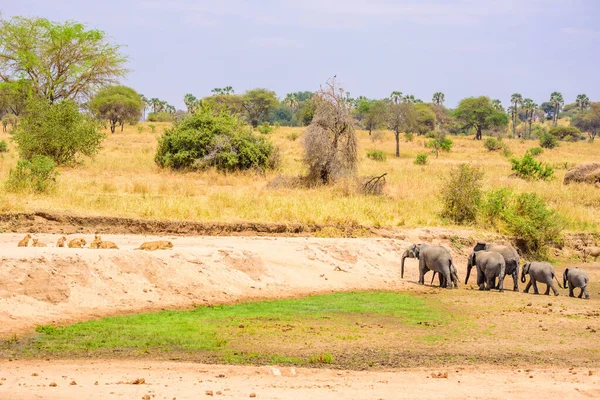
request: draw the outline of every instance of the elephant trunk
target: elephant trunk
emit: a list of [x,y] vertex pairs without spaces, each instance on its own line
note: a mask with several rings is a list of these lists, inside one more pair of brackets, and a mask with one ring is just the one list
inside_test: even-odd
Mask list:
[[401,278],[403,278],[404,272],[405,259],[411,256],[410,251],[408,250],[406,250],[403,254],[401,262]]
[[568,273],[569,269],[568,268],[564,271],[563,276],[563,285],[565,289],[568,289],[568,280],[567,282],[568,277]]
[[465,281],[465,285],[467,284],[470,276],[471,270],[474,264],[475,254],[476,253],[474,253],[470,255],[468,259],[467,272]]

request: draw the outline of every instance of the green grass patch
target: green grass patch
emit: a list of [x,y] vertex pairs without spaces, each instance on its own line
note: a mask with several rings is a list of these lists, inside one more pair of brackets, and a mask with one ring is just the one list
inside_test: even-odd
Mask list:
[[23,354],[47,354],[75,356],[89,353],[107,354],[114,350],[139,354],[162,354],[170,352],[188,353],[199,352],[209,353],[227,363],[334,363],[334,357],[329,353],[307,347],[306,343],[326,344],[335,347],[336,342],[365,341],[382,333],[379,325],[384,324],[391,330],[395,331],[411,325],[414,329],[425,321],[442,325],[447,319],[438,302],[406,293],[378,291],[338,293],[295,299],[268,301],[210,307],[203,306],[190,311],[171,311],[105,318],[62,327],[40,326],[36,328],[37,334],[16,345],[5,342],[1,345],[5,349],[17,349]]

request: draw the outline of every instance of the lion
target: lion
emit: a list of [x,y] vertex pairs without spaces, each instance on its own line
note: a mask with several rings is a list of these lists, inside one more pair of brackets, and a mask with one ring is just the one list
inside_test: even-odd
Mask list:
[[146,250],[150,251],[157,250],[164,250],[173,248],[173,243],[170,241],[155,241],[151,242],[144,242],[139,248],[133,249],[136,250]]
[[590,256],[594,258],[594,263],[600,255],[600,247],[592,246],[587,246],[582,248],[583,257],[583,261],[587,263],[587,257]]
[[118,249],[118,247],[114,242],[108,241],[101,241],[98,248],[103,249]]
[[56,246],[57,247],[64,247],[66,240],[67,240],[65,236],[62,236],[62,237],[58,239]]
[[29,243],[30,238],[31,240],[31,236],[30,234],[26,234],[26,236],[18,243],[18,247],[27,247]]
[[95,235],[95,236],[94,240],[90,243],[89,248],[93,249],[97,249],[100,248],[101,241],[101,237],[99,235]]
[[47,245],[45,243],[39,242],[40,241],[36,238],[33,239],[32,247],[47,247]]
[[71,248],[83,248],[86,244],[87,243],[85,239],[81,238],[76,238],[78,239],[74,239],[68,242],[68,247]]

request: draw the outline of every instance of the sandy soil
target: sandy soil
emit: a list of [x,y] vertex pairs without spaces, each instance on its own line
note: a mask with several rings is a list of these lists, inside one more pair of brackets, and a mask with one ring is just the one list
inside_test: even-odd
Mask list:
[[[431,292],[431,288],[414,284],[418,274],[414,263],[406,272],[404,281],[399,278],[400,254],[409,243],[426,241],[449,246],[463,280],[470,237],[462,235],[451,244],[448,235],[436,235],[426,229],[415,229],[396,239],[335,239],[267,237],[162,237],[103,235],[103,239],[117,242],[120,250],[103,250],[54,248],[58,235],[46,234],[34,235],[51,246],[46,248],[16,248],[23,234],[0,234],[0,338],[28,332],[39,324],[60,324],[109,315],[167,308],[188,308],[195,305],[225,303],[249,299],[276,298],[354,289],[386,289]],[[180,399],[216,396],[248,399],[253,392],[257,398],[275,399],[336,398],[361,399],[400,398],[505,398],[526,399],[546,397],[542,390],[571,399],[600,397],[600,379],[595,368],[576,368],[454,367],[437,370],[419,368],[407,370],[363,371],[268,367],[226,366],[146,360],[0,360],[0,399],[82,399],[89,398]],[[134,250],[142,242],[157,239],[173,240],[174,250],[150,252]],[[145,384],[128,384],[138,378],[144,378]],[[578,303],[597,309],[597,300],[592,303]],[[432,378],[439,373],[447,373],[449,378]],[[598,297],[596,287],[591,295]],[[83,235],[90,242],[93,236]]]

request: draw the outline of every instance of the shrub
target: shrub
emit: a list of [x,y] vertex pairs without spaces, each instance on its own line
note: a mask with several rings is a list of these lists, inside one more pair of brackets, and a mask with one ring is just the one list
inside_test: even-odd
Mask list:
[[564,221],[555,210],[549,209],[543,199],[534,193],[522,193],[515,198],[510,208],[505,212],[504,217],[506,223],[506,227],[510,234],[514,235],[523,250],[533,256],[544,258],[548,258],[548,245],[561,241],[561,232],[564,227]]
[[414,164],[419,165],[426,165],[428,162],[428,155],[423,153],[418,153],[420,154],[417,154]]
[[488,137],[484,142],[484,147],[490,151],[496,151],[501,149],[505,146],[501,139],[497,139],[493,137]]
[[139,125],[138,124],[137,129],[138,133],[142,133],[143,131],[143,126]]
[[312,364],[333,364],[335,360],[333,356],[329,353],[322,353],[318,354],[309,356],[308,362]]
[[261,136],[257,136],[252,133],[248,126],[239,121],[235,116],[225,113],[216,116],[207,105],[203,105],[196,112],[163,133],[159,140],[155,161],[160,167],[166,167],[174,169],[195,169],[213,166],[222,171],[245,170],[253,168],[263,170],[277,167],[278,161],[278,154],[269,140]]
[[532,130],[529,138],[531,139],[535,139],[538,138],[544,134],[548,132],[547,131],[542,125],[537,124],[532,127]]
[[78,104],[70,100],[66,100],[52,104],[40,99],[31,99],[27,107],[25,115],[20,118],[20,122],[14,134],[13,138],[18,147],[21,158],[28,160],[38,155],[49,157],[59,165],[79,162],[83,156],[93,157],[98,152],[105,135],[97,130],[97,122],[80,113]]
[[405,141],[408,142],[412,142],[414,138],[414,134],[409,132],[408,132],[404,134]]
[[371,159],[375,161],[382,161],[380,162],[386,161],[386,156],[384,152],[380,150],[372,150],[367,153],[367,158]]
[[375,130],[370,137],[370,139],[373,143],[378,142],[383,142],[386,136],[386,132],[381,130]]
[[2,140],[4,141],[0,141],[0,153],[4,153],[8,152],[8,146],[6,142],[6,141]]
[[517,176],[523,179],[534,180],[548,180],[552,178],[554,173],[554,169],[552,166],[536,161],[532,154],[526,153],[521,159],[511,158],[510,161],[512,164],[512,171],[514,171]]
[[453,144],[452,140],[448,138],[443,134],[439,134],[425,143],[425,147],[432,149],[432,153],[436,155],[437,159],[440,151],[450,152]]
[[156,127],[156,125],[152,124],[150,124],[148,125],[151,130],[151,133],[155,133]]
[[6,183],[6,190],[14,192],[32,191],[36,193],[42,193],[48,191],[55,184],[58,173],[56,170],[56,164],[50,157],[44,156],[35,156],[28,160],[19,160],[15,169],[9,170],[9,177]]
[[498,221],[504,218],[504,214],[507,207],[513,194],[512,190],[507,188],[501,188],[492,190],[486,193],[485,197],[481,205],[481,215],[485,223],[489,223],[493,225],[497,225]]
[[558,139],[554,136],[549,133],[542,133],[539,137],[539,139],[540,147],[545,148],[552,149],[558,146]]
[[[556,138],[562,140],[573,141],[573,138],[578,138],[581,134],[580,130],[573,126],[557,126],[552,128],[547,132]],[[576,142],[579,139],[575,139]]]
[[262,134],[268,134],[272,132],[273,131],[273,127],[268,123],[270,122],[264,122],[263,124],[258,126],[256,129],[257,130]]
[[153,112],[148,114],[147,119],[148,122],[173,122],[175,118],[175,115],[171,113],[163,112]]
[[288,135],[287,134],[287,139],[291,141],[293,141],[297,140],[299,136],[296,132],[293,132]]
[[450,176],[442,187],[441,198],[443,205],[442,216],[460,224],[474,221],[482,198],[481,182],[483,177],[483,172],[479,168],[471,166],[468,164],[462,164],[450,170]]
[[543,153],[543,149],[539,147],[535,147],[527,150],[526,153],[528,153],[533,156],[538,156],[542,154]]

